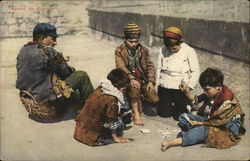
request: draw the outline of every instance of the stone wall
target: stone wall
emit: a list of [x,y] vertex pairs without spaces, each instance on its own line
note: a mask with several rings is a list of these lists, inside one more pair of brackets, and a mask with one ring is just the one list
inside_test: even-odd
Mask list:
[[214,54],[221,55],[248,63],[250,62],[250,58],[249,51],[250,48],[249,43],[249,24],[245,22],[231,22],[215,20],[200,19],[190,18],[174,17],[159,15],[138,13],[124,12],[113,11],[110,8],[108,12],[105,8],[105,10],[98,8],[100,9],[88,9],[89,15],[89,24],[93,29],[118,37],[122,37],[124,25],[131,22],[135,22],[142,27],[142,34],[141,41],[148,46],[162,46],[162,39],[157,36],[160,36],[164,28],[170,26],[177,26],[182,28],[184,35],[185,41],[192,46],[208,51]]
[[249,22],[249,0],[189,0],[100,0],[90,0],[91,4],[90,8],[100,8],[104,10],[109,10],[123,12],[127,12],[148,14],[161,15],[175,17],[180,17],[201,19],[212,20],[216,20],[232,22]]
[[85,9],[88,7],[89,3],[88,1],[1,1],[0,6],[1,11],[0,20],[0,38],[13,37],[21,37],[32,36],[32,32],[35,25],[39,22],[45,22],[53,24],[58,28],[58,34],[71,34],[77,31],[82,30],[84,26],[86,26],[88,22],[88,17],[87,13]]
[[[132,22],[138,23],[141,27],[143,32],[142,31],[141,39],[142,43],[148,46],[150,50],[150,55],[155,65],[159,50],[159,47],[163,45],[162,40],[159,36],[164,28],[170,26],[178,26],[182,28],[185,36],[185,41],[196,48],[201,71],[203,71],[208,67],[216,68],[220,70],[224,73],[225,77],[224,83],[230,87],[239,99],[245,111],[246,111],[250,104],[249,99],[250,94],[249,70],[249,24],[246,22],[235,22],[215,20],[177,17],[151,14],[142,12],[139,13],[131,12],[129,7],[120,8],[111,6],[113,7],[96,7],[88,9],[89,17],[89,24],[92,29],[92,33],[96,35],[97,37],[118,43],[122,43],[123,39],[123,29],[125,24]],[[195,92],[200,93],[202,92],[201,88],[196,88]],[[124,3],[122,6],[126,6]]]

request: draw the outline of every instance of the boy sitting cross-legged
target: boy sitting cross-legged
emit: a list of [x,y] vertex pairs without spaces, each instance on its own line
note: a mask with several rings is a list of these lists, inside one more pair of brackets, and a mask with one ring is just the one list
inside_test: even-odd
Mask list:
[[164,151],[173,146],[181,145],[184,146],[188,146],[197,144],[201,143],[205,143],[209,147],[213,147],[221,149],[228,148],[239,143],[240,139],[239,136],[245,133],[245,129],[243,126],[244,118],[244,114],[241,108],[237,99],[234,94],[227,86],[223,84],[224,75],[218,70],[210,68],[208,68],[200,75],[199,82],[204,91],[204,93],[198,96],[196,96],[190,92],[185,82],[182,82],[180,86],[181,89],[185,94],[194,104],[203,103],[201,107],[198,110],[198,115],[188,114],[185,113],[179,116],[179,124],[178,124],[182,131],[178,135],[176,139],[162,142],[161,150]]

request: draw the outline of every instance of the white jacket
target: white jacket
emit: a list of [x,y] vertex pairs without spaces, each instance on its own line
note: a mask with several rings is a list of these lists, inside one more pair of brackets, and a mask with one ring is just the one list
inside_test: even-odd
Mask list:
[[166,47],[161,48],[160,51],[158,58],[156,76],[156,84],[162,87],[170,89],[179,89],[179,84],[180,84],[182,80],[186,82],[190,88],[194,88],[198,80],[200,72],[197,56],[195,50],[185,43],[181,43],[181,49],[176,53],[172,54]]

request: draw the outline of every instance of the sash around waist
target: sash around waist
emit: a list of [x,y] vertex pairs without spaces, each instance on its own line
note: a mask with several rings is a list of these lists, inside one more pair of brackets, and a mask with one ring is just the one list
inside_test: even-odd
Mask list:
[[160,70],[161,75],[162,74],[165,74],[170,76],[183,77],[183,75],[189,74],[188,73],[188,71],[184,72],[171,71],[167,70]]

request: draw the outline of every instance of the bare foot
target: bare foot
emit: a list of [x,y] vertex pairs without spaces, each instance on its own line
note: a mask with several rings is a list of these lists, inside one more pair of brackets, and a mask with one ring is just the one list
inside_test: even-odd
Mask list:
[[163,141],[163,142],[161,146],[161,151],[163,152],[170,148],[171,146],[170,141]]
[[167,140],[163,141],[162,146],[161,144],[161,149],[163,152],[170,148],[170,147],[180,145],[183,143],[182,137],[180,137],[175,139],[169,140]]
[[140,126],[144,126],[145,125],[143,121],[140,119],[133,119],[134,124]]

